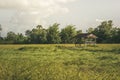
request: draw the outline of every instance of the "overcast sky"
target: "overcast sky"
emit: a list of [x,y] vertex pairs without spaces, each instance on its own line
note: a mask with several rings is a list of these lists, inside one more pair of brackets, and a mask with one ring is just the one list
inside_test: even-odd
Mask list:
[[0,0],[0,24],[1,24],[3,29],[2,34],[3,35],[4,35],[9,31],[19,32],[23,32],[28,29],[31,29],[37,25],[40,24],[44,26],[46,28],[50,25],[56,22],[61,24],[60,27],[61,28],[65,27],[65,25],[70,24],[75,24],[77,29],[81,29],[85,31],[88,27],[95,27],[100,24],[101,21],[106,20],[113,20],[115,25],[116,26],[120,26],[120,0]]

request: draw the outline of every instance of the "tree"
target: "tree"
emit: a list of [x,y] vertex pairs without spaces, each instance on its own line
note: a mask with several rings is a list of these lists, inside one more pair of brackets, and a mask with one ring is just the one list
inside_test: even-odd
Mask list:
[[27,37],[26,36],[26,41],[24,42],[28,43],[31,43],[31,37],[32,31],[28,30],[27,31],[26,29],[25,34]]
[[115,28],[112,29],[111,34],[112,34],[111,37],[111,43],[120,43],[120,28],[115,27]]
[[111,20],[107,21],[104,21],[100,24],[102,25],[100,25],[96,28],[95,28],[93,32],[98,38],[98,40],[97,41],[101,43],[103,42],[104,43],[109,42],[111,38],[111,33],[112,27],[113,25]]
[[26,39],[23,35],[22,33],[18,33],[17,35],[16,33],[16,40],[15,38],[14,43],[20,44],[25,43]]
[[120,43],[120,28],[118,28],[117,35],[116,34],[117,38],[115,39],[117,39],[116,43]]
[[82,32],[82,30],[78,30],[77,33],[77,34],[81,34]]
[[16,34],[13,32],[11,31],[7,33],[7,36],[5,40],[8,42],[6,43],[14,43],[16,40]]
[[1,39],[1,34],[2,28],[0,23],[0,25],[0,37]]
[[29,36],[30,38],[31,32],[30,30],[26,30],[25,33],[25,34],[28,38]]
[[36,28],[40,30],[41,29],[43,28],[42,25],[37,25]]
[[92,33],[94,30],[95,29],[91,27],[90,26],[86,32],[88,33]]
[[62,29],[60,34],[62,42],[63,43],[74,43],[73,37],[76,35],[76,31],[74,25],[67,25],[66,27]]
[[28,42],[29,43],[45,43],[47,39],[46,38],[47,33],[46,30],[41,26],[43,25],[38,25],[38,27],[37,25],[35,29],[34,27],[31,31],[29,30],[27,30],[25,34],[27,36]]
[[39,41],[37,42],[40,43],[45,43],[47,39],[46,37],[47,35],[46,29],[43,28],[42,25],[39,25],[35,28],[37,28],[37,36]]
[[48,28],[47,33],[47,43],[54,44],[62,42],[61,41],[59,33],[59,24],[58,23],[54,23],[53,25]]

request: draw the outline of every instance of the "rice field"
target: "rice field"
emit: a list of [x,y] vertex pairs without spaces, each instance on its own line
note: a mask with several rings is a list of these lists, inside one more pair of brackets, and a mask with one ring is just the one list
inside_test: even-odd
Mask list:
[[75,47],[75,45],[73,44],[44,44],[38,45],[34,44],[24,45],[26,44],[20,45],[13,45],[9,44],[11,45],[0,45],[0,80],[120,80],[120,44],[97,44],[96,46],[80,47]]

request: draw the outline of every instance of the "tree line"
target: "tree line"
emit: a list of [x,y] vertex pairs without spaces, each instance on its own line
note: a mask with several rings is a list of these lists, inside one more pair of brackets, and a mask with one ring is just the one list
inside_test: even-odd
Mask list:
[[[43,28],[43,26],[42,25],[38,25],[34,28],[31,30],[27,30],[25,31],[25,35],[24,35],[21,33],[17,33],[17,34],[13,32],[12,31],[8,32],[6,37],[1,37],[1,34],[2,28],[0,24],[0,43],[9,44],[54,44],[65,43],[63,44],[70,43],[68,44],[73,43],[75,43],[75,40],[72,38],[78,34],[82,34],[82,30],[76,30],[75,25],[68,25],[64,28],[60,30],[59,29],[59,25],[61,24],[55,23],[54,24],[48,27],[48,29]],[[120,28],[118,27],[113,27],[113,21],[112,20],[106,21],[100,22],[102,23],[95,28],[90,27],[86,30],[88,34],[89,33],[92,33],[98,37],[97,39],[97,43],[120,43]]]

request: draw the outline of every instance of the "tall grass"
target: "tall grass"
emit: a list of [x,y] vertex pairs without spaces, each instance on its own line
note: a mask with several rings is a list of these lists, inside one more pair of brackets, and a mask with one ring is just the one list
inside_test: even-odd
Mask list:
[[73,44],[57,44],[41,45],[37,45],[33,44],[35,45],[0,45],[0,80],[120,80],[120,71],[119,73],[120,67],[120,45],[118,44],[100,44],[95,47],[75,47],[75,45]]

